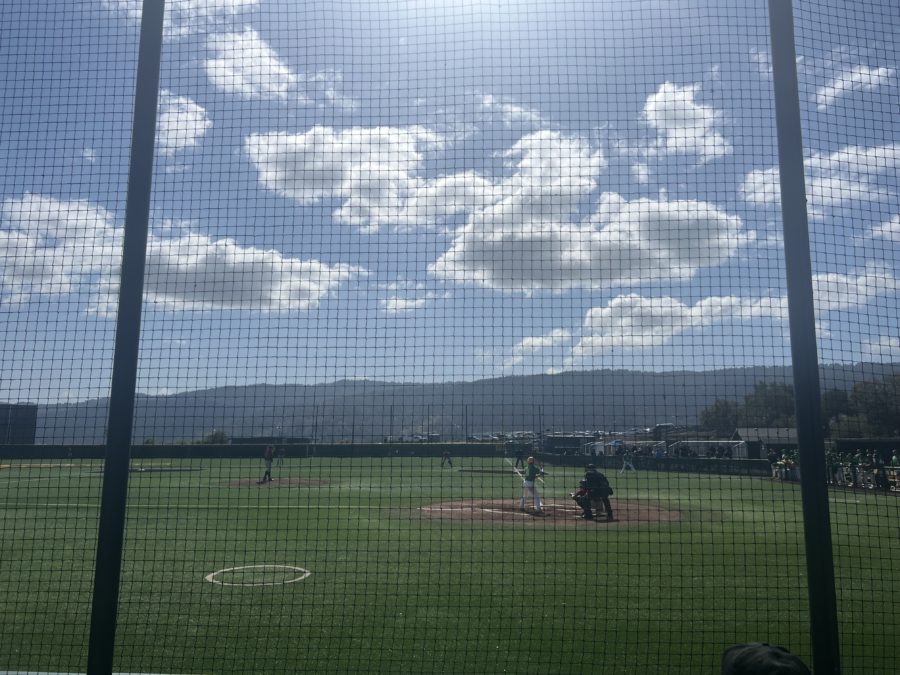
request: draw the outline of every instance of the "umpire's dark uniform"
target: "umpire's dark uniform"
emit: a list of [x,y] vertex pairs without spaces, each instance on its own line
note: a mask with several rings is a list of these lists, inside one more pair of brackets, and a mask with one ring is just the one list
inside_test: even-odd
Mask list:
[[590,465],[586,468],[585,475],[585,484],[592,502],[598,500],[603,503],[608,521],[613,521],[614,519],[612,507],[609,498],[613,491],[606,476],[596,470],[595,465]]

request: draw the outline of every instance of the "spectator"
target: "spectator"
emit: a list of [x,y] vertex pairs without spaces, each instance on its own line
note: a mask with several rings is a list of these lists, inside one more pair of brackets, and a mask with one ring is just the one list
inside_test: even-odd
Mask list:
[[811,671],[800,658],[792,654],[785,648],[762,643],[737,644],[727,649],[723,654],[721,666],[721,675],[811,675]]

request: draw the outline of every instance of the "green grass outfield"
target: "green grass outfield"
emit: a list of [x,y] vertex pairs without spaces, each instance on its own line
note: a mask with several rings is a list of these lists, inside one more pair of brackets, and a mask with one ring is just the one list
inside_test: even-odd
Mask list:
[[[561,527],[524,518],[503,524],[429,519],[418,508],[439,501],[491,498],[518,499],[521,483],[503,458],[458,459],[453,469],[441,469],[439,459],[288,459],[275,478],[319,480],[321,485],[297,487],[233,486],[262,476],[260,460],[142,460],[143,472],[131,474],[116,659],[117,671],[164,673],[406,672],[411,673],[716,673],[719,654],[730,643],[753,640],[783,643],[809,660],[808,618],[799,486],[761,479],[644,472],[622,476],[609,473],[615,488],[613,502],[652,503],[682,514],[676,522]],[[84,671],[101,478],[99,461],[0,461],[0,670]],[[845,673],[897,673],[900,620],[900,498],[844,490],[831,495]],[[216,570],[251,565],[291,565],[312,573],[297,583],[262,586],[220,586],[204,579]],[[549,467],[543,496],[564,500],[577,483],[579,470]],[[249,581],[276,581],[279,575],[264,569]]]

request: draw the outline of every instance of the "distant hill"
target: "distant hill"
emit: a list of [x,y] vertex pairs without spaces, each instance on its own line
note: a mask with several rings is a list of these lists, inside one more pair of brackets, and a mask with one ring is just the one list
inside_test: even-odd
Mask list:
[[[668,422],[684,425],[695,424],[701,411],[718,398],[740,401],[758,382],[791,383],[789,367],[752,367],[704,371],[654,372],[623,370],[576,371],[550,375],[513,376],[468,382],[412,384],[362,380],[346,380],[314,385],[256,385],[225,387],[161,396],[138,396],[134,438],[136,443],[152,438],[161,443],[199,440],[214,430],[223,430],[229,437],[268,436],[312,437],[325,441],[372,441],[388,436],[437,433],[445,440],[463,439],[468,435],[517,430],[619,430]],[[107,399],[39,407],[37,443],[102,443],[105,439]],[[855,383],[900,374],[900,364],[825,365],[821,369],[823,389],[850,389]]]

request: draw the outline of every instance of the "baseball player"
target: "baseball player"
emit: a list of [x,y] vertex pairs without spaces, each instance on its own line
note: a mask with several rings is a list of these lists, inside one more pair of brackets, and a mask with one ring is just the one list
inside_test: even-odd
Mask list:
[[534,510],[535,515],[543,515],[542,502],[536,486],[537,477],[543,474],[543,471],[536,466],[534,457],[528,457],[523,482],[523,491],[520,500],[520,511],[525,511],[525,505],[526,497],[529,493],[533,496]]
[[591,504],[598,504],[602,503],[608,521],[614,521],[614,516],[612,507],[609,498],[613,494],[613,490],[609,483],[607,477],[596,469],[595,465],[590,464],[586,467],[583,481],[588,492]]
[[272,467],[274,456],[274,448],[271,446],[267,446],[264,451],[263,456],[265,464],[265,472],[262,478],[257,484],[263,484],[267,482],[272,482]]

